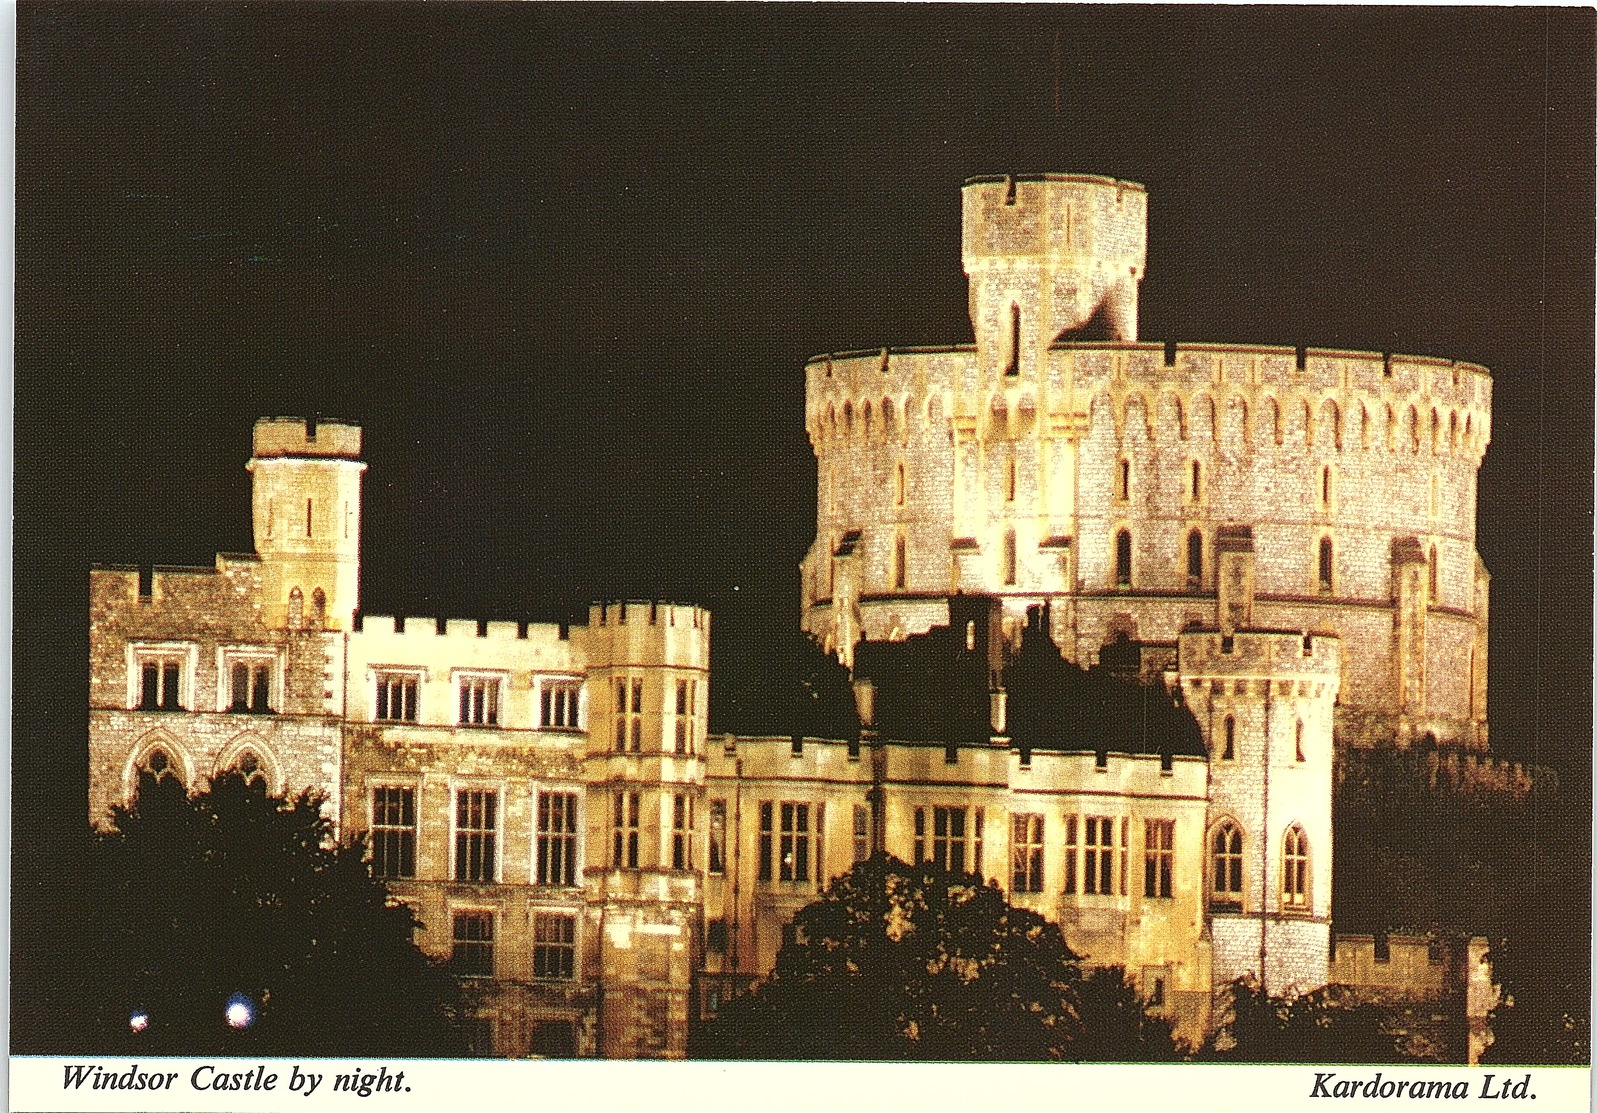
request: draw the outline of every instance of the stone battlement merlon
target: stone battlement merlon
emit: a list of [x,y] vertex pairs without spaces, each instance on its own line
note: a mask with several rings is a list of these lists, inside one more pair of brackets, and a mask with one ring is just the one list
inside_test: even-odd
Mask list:
[[1310,632],[1262,632],[1240,630],[1230,637],[1213,630],[1181,634],[1179,639],[1180,671],[1184,678],[1216,676],[1265,678],[1308,677],[1339,679],[1341,670],[1341,642],[1336,636]]
[[552,643],[569,641],[570,627],[561,624],[428,616],[396,616],[364,613],[360,619],[359,633],[369,636],[411,638],[433,640],[441,638],[476,641],[487,640],[509,641],[514,640]]
[[362,448],[362,431],[359,426],[336,419],[323,420],[294,417],[261,418],[254,426],[253,455],[258,459],[289,457],[315,457],[360,460]]
[[710,615],[706,609],[692,604],[681,604],[658,600],[620,600],[591,603],[589,614],[589,627],[619,626],[641,623],[648,626],[680,626],[708,630]]

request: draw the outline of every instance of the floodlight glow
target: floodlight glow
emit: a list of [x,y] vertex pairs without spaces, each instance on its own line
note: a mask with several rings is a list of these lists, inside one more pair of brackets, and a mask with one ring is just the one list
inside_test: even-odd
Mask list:
[[242,994],[235,994],[228,1002],[224,1013],[227,1024],[234,1029],[244,1029],[252,1023],[254,1018],[254,1012],[251,1001]]
[[129,1021],[129,1026],[132,1031],[136,1033],[146,1030],[149,1024],[149,1014],[143,1010],[135,1010],[130,1014]]

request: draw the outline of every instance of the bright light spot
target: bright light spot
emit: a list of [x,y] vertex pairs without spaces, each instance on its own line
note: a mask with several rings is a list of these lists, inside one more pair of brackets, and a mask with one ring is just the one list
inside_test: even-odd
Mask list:
[[228,1025],[235,1029],[242,1029],[247,1027],[253,1022],[254,1016],[252,1005],[248,998],[241,994],[235,994],[228,1002],[225,1012],[225,1018]]
[[147,1029],[149,1022],[149,1015],[144,1010],[136,1010],[130,1015],[129,1022],[130,1029],[134,1032],[141,1032]]

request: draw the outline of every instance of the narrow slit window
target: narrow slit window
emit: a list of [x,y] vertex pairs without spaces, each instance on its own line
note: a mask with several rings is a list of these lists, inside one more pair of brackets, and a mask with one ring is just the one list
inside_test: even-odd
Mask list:
[[1124,588],[1131,586],[1132,574],[1132,541],[1130,531],[1123,529],[1116,534],[1115,577],[1115,585]]

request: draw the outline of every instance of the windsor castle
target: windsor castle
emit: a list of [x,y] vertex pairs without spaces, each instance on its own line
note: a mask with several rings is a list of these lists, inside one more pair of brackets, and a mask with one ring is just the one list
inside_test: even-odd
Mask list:
[[808,363],[804,419],[818,464],[816,537],[800,568],[802,628],[848,669],[857,726],[828,737],[708,734],[710,614],[695,606],[649,601],[595,604],[584,626],[384,616],[360,612],[361,429],[346,423],[268,417],[256,423],[250,461],[255,552],[218,555],[214,568],[97,569],[91,574],[90,820],[104,824],[146,771],[196,788],[228,768],[262,779],[273,792],[320,791],[343,836],[366,835],[374,869],[416,914],[420,947],[452,962],[469,987],[475,1044],[484,1054],[674,1058],[685,1053],[688,1028],[771,970],[793,914],[873,851],[977,872],[1055,923],[1090,963],[1123,965],[1147,1001],[1194,1041],[1214,1026],[1223,987],[1251,975],[1274,994],[1335,984],[1423,999],[1455,992],[1479,1029],[1492,993],[1482,945],[1332,933],[1332,777],[1338,752],[1381,747],[1424,749],[1440,768],[1485,770],[1512,789],[1526,774],[1488,756],[1486,668],[1489,576],[1475,549],[1476,475],[1490,436],[1491,381],[1484,368],[1433,358],[1237,345],[1140,343],[1136,302],[1145,267],[1148,196],[1140,185],[1097,177],[972,178],[963,188],[963,254],[975,344],[820,355]]

